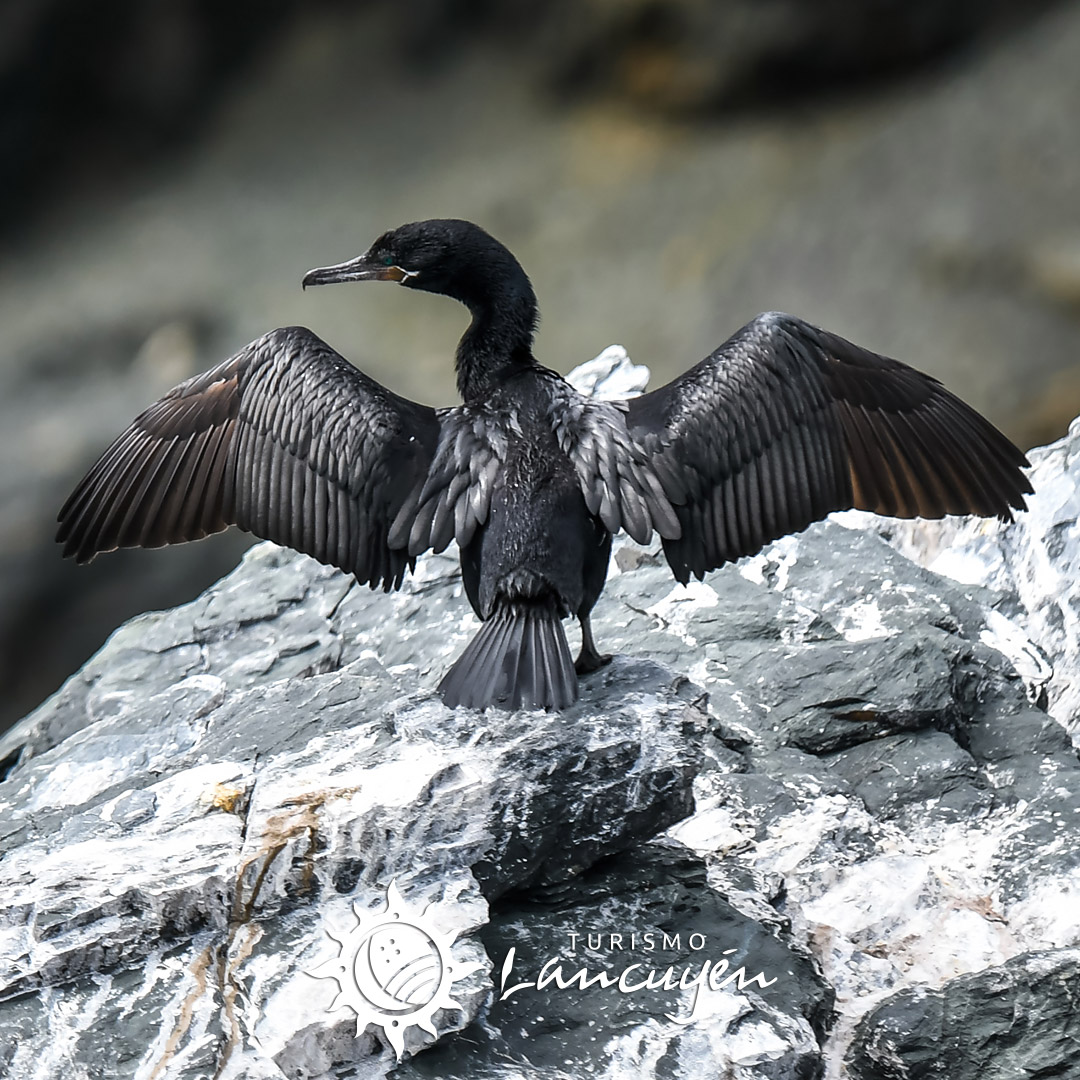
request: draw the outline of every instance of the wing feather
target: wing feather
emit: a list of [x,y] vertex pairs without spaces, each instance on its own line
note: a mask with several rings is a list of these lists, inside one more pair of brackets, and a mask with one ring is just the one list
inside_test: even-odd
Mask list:
[[836,509],[858,508],[901,517],[940,517],[948,513],[995,515],[1009,521],[1032,488],[1022,469],[1028,464],[1023,454],[986,420],[932,378],[887,357],[879,356],[787,314],[769,313],[757,317],[699,365],[664,387],[626,403],[626,429],[649,462],[647,473],[662,486],[682,533],[662,532],[667,560],[680,581],[759,550],[772,539],[802,529]]
[[441,433],[427,480],[419,494],[418,504],[409,521],[395,521],[392,535],[404,535],[405,525],[409,526],[408,551],[414,555],[428,548],[440,553],[454,539],[462,548],[471,541],[478,526],[488,520],[493,495],[504,481],[504,468],[509,444],[505,425],[512,427],[518,422],[513,415],[496,415],[482,406],[465,405],[443,411]]
[[648,543],[654,529],[670,541],[678,538],[682,527],[671,503],[670,488],[678,486],[678,473],[667,465],[667,479],[655,472],[647,449],[635,442],[628,429],[625,404],[587,399],[562,380],[555,377],[551,387],[551,425],[560,447],[573,464],[587,509],[613,534],[623,528],[637,543]]
[[197,539],[235,524],[257,535],[293,547],[355,574],[359,580],[389,588],[399,583],[410,559],[402,544],[389,545],[391,524],[425,484],[442,426],[435,410],[403,400],[357,370],[308,330],[293,327],[271,332],[212,370],[186,381],[146,409],[96,462],[60,510],[58,536],[66,554],[83,563],[101,551],[130,546],[154,547]]

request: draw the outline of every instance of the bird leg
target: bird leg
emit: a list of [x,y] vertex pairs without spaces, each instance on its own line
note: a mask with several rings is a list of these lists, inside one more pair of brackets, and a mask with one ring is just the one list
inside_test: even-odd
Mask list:
[[580,654],[575,662],[575,670],[579,676],[592,673],[610,662],[612,658],[610,654],[599,654],[596,648],[592,633],[589,616],[579,616],[582,634],[582,642]]

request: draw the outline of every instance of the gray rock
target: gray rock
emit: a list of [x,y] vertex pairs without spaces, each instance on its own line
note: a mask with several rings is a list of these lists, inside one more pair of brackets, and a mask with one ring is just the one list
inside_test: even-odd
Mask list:
[[921,806],[931,799],[940,800],[941,810],[947,808],[959,821],[977,817],[992,804],[992,796],[980,782],[977,761],[949,736],[935,730],[875,739],[828,757],[828,767],[848,780],[851,790],[875,817],[892,817],[904,806]]
[[[448,1039],[395,1072],[395,1078],[490,1078],[506,1076],[505,1063],[512,1059],[524,1075],[589,1076],[633,1075],[635,1064],[664,1059],[667,1074],[690,1077],[723,1074],[775,1078],[814,1076],[820,1067],[819,1042],[831,1024],[833,995],[807,952],[792,944],[790,932],[778,932],[736,908],[722,892],[709,886],[704,865],[676,844],[652,843],[592,869],[563,887],[536,890],[509,909],[493,910],[491,921],[478,933],[489,956],[506,957],[513,948],[512,966],[485,1013],[484,1023]],[[704,988],[678,992],[638,988],[651,972],[699,975],[705,965],[725,963],[724,976],[744,968],[748,987],[720,993]],[[557,968],[565,983],[578,976],[578,985],[563,990],[555,980],[536,992],[503,998],[504,988]],[[626,991],[580,988],[581,979],[598,979],[603,971],[613,980],[635,965]],[[664,934],[680,938],[677,948],[662,949]],[[664,1022],[671,1014],[682,1020],[697,1015],[695,1023]],[[759,971],[770,986],[750,982]]]
[[[705,715],[692,703],[700,692],[650,660],[619,659],[608,691],[586,688],[581,704],[565,714],[478,715],[447,710],[429,689],[416,693],[418,664],[393,671],[364,647],[362,633],[346,646],[337,628],[362,622],[371,639],[385,633],[388,598],[352,588],[343,576],[268,545],[255,549],[236,572],[196,603],[129,624],[54,700],[12,734],[24,741],[23,759],[0,788],[4,826],[0,872],[4,1049],[11,1076],[33,1075],[68,1012],[66,1059],[89,1075],[128,1076],[162,1062],[166,1075],[198,1076],[211,1062],[249,1076],[283,1062],[364,1060],[374,1042],[342,1037],[350,1022],[326,1011],[334,993],[315,991],[308,975],[331,927],[393,880],[413,903],[441,898],[451,928],[471,931],[484,921],[487,905],[507,892],[558,882],[662,829],[690,812]],[[412,646],[426,664],[461,620],[460,586],[443,559],[433,561],[438,573],[420,578],[400,600],[423,608],[426,624]],[[474,1018],[487,983],[462,995],[461,1025]],[[463,956],[483,959],[480,942],[468,941]],[[255,1041],[240,1048],[238,1024]],[[130,1028],[122,1020],[133,1009],[141,1019]],[[104,1038],[118,1024],[126,1040]]]
[[1080,1017],[1076,1005],[1076,990],[1080,982],[1080,950],[1070,949],[1020,955],[1006,964],[953,980],[937,991],[905,990],[882,1004],[860,1022],[848,1059],[853,1080],[1010,1080],[1021,1077],[1068,1077],[1080,1074]]
[[1012,523],[960,519],[891,523],[885,527],[871,520],[864,523],[881,531],[898,550],[919,563],[963,583],[996,591],[995,613],[1005,618],[991,617],[985,631],[988,641],[1011,654],[1018,671],[1025,676],[1035,698],[1045,691],[1049,712],[1076,737],[1080,729],[1080,683],[1075,674],[1080,663],[1080,595],[1076,587],[1080,568],[1080,422],[1074,421],[1067,436],[1051,445],[1030,452],[1032,482],[1037,491],[1028,511]]
[[[11,1077],[605,1076],[695,1077],[720,1067],[739,1080],[846,1077],[894,1042],[925,1056],[949,1036],[912,1032],[917,1002],[950,1001],[981,971],[1026,971],[1018,956],[1080,944],[1080,760],[1061,722],[1043,708],[1068,692],[1070,654],[1029,640],[1023,607],[1005,577],[965,585],[918,566],[850,516],[820,524],[687,587],[676,585],[658,553],[619,540],[594,630],[616,661],[583,682],[582,701],[565,715],[449,712],[432,691],[437,679],[474,630],[452,553],[424,558],[399,594],[374,593],[305,558],[264,543],[195,602],[128,622],[61,690],[1,739],[0,828],[0,1061]],[[353,952],[392,905],[391,883],[415,920],[450,943],[431,1018],[438,1040],[413,1023],[395,1031],[386,1006],[349,983]],[[978,982],[988,1016],[1012,1008],[1022,976]],[[1029,565],[1053,567],[1072,556],[1028,528]],[[744,980],[696,994],[692,976],[705,959]],[[1044,521],[1064,484],[1042,486],[1037,471],[1030,522]],[[650,990],[617,981],[630,966],[660,973]]]

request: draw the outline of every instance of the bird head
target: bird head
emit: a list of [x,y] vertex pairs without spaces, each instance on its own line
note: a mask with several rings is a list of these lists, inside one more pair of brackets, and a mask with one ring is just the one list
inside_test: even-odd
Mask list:
[[303,278],[303,287],[353,281],[391,281],[408,287],[449,296],[474,309],[489,302],[493,294],[512,284],[532,295],[531,287],[519,263],[507,249],[480,227],[468,221],[453,219],[435,219],[402,225],[381,235],[361,256],[342,263],[310,270]]

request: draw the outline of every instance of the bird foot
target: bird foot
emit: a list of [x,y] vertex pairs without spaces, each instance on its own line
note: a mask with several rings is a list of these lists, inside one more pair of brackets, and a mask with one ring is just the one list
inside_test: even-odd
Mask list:
[[612,654],[600,654],[595,652],[587,653],[583,649],[575,662],[575,671],[580,676],[591,674],[611,662]]

